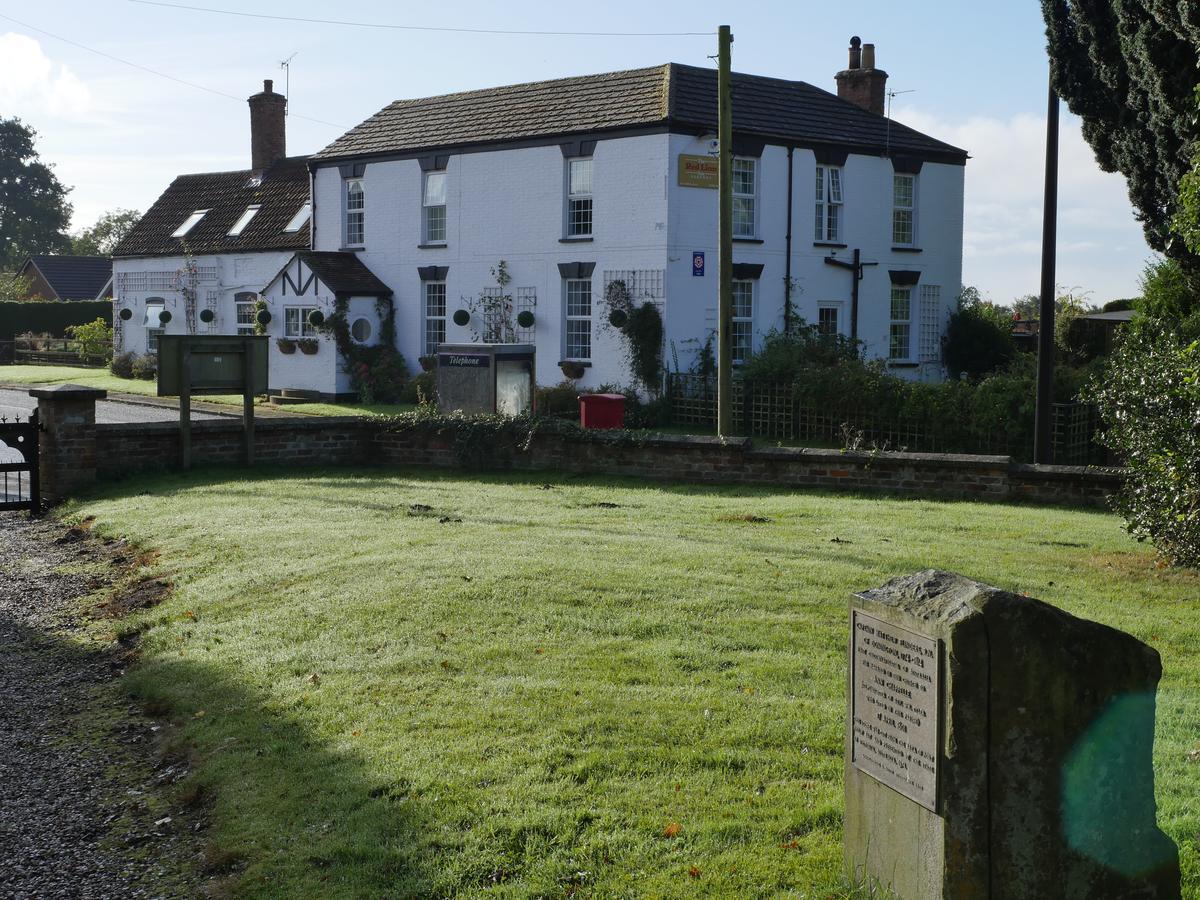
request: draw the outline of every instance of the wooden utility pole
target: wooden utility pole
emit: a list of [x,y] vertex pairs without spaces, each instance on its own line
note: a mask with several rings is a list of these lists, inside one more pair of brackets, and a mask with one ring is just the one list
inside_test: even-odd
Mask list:
[[1051,75],[1048,106],[1041,286],[1039,319],[1034,461],[1040,464],[1053,463],[1052,422],[1055,320],[1057,213],[1060,100],[1054,89]]
[[732,433],[732,241],[732,212],[733,186],[731,52],[732,34],[729,26],[720,26],[718,33],[718,128],[719,150],[719,225],[718,276],[719,280],[717,362],[718,373],[717,432],[719,436],[726,436]]

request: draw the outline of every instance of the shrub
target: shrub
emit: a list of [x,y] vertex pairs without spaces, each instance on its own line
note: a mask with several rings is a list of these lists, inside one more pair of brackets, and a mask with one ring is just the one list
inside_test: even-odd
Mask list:
[[1118,504],[1129,532],[1140,540],[1150,540],[1165,560],[1176,565],[1200,567],[1200,341],[1188,341],[1168,322],[1149,318],[1130,327],[1112,357],[1102,379],[1094,381],[1090,391],[1108,428],[1101,439],[1124,459],[1129,470]]
[[68,336],[80,343],[79,351],[81,356],[102,356],[110,360],[113,353],[113,328],[103,317],[99,317],[86,324],[67,326],[65,330]]
[[133,367],[134,369],[135,354],[131,351],[127,351],[113,357],[109,367],[112,374],[118,377],[123,378],[130,379],[134,377]]
[[949,320],[943,340],[943,360],[950,376],[957,379],[963,376],[978,378],[1004,366],[1014,357],[1011,317],[1007,311],[981,299],[977,293],[967,289],[960,298],[958,307]]
[[134,378],[145,380],[154,380],[157,375],[157,354],[149,354],[137,355],[132,362],[131,373]]
[[841,335],[821,335],[814,326],[807,325],[801,321],[790,334],[773,330],[765,335],[761,349],[746,360],[741,369],[743,378],[760,381],[778,381],[791,380],[813,370],[836,368],[845,363],[858,363],[861,359],[861,344]]
[[401,393],[401,402],[411,404],[436,403],[436,373],[432,371],[422,371],[406,383]]
[[552,387],[537,387],[535,395],[535,408],[538,416],[547,416],[567,418],[571,418],[577,421],[579,417],[579,392],[574,383],[569,378]]
[[350,364],[349,372],[352,386],[358,394],[361,404],[400,403],[408,375],[407,365],[402,355],[384,343],[360,349],[356,354],[356,360]]

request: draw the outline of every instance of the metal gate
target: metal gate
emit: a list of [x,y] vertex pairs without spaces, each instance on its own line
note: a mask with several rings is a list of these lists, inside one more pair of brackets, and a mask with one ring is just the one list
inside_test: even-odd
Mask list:
[[40,511],[38,440],[39,427],[36,412],[33,412],[26,423],[16,419],[10,422],[7,418],[0,418],[0,501],[0,510],[13,509],[26,509],[36,514]]

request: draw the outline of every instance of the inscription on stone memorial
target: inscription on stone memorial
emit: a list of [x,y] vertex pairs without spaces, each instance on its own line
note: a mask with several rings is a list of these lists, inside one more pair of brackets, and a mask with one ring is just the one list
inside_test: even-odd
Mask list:
[[851,619],[852,721],[851,762],[855,767],[930,810],[937,812],[938,791],[940,686],[938,641],[854,611]]

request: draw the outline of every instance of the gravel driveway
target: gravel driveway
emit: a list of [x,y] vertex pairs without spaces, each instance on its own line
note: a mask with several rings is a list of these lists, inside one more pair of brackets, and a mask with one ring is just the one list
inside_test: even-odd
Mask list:
[[131,661],[132,649],[115,641],[103,642],[85,633],[78,609],[80,599],[128,571],[122,542],[102,542],[52,520],[29,520],[24,513],[0,513],[0,897],[179,897],[199,895],[198,880],[186,873],[196,855],[202,814],[198,809],[179,812],[169,809],[169,784],[185,773],[186,764],[160,759],[158,749],[169,726],[151,721],[130,705],[117,684],[122,668]]

